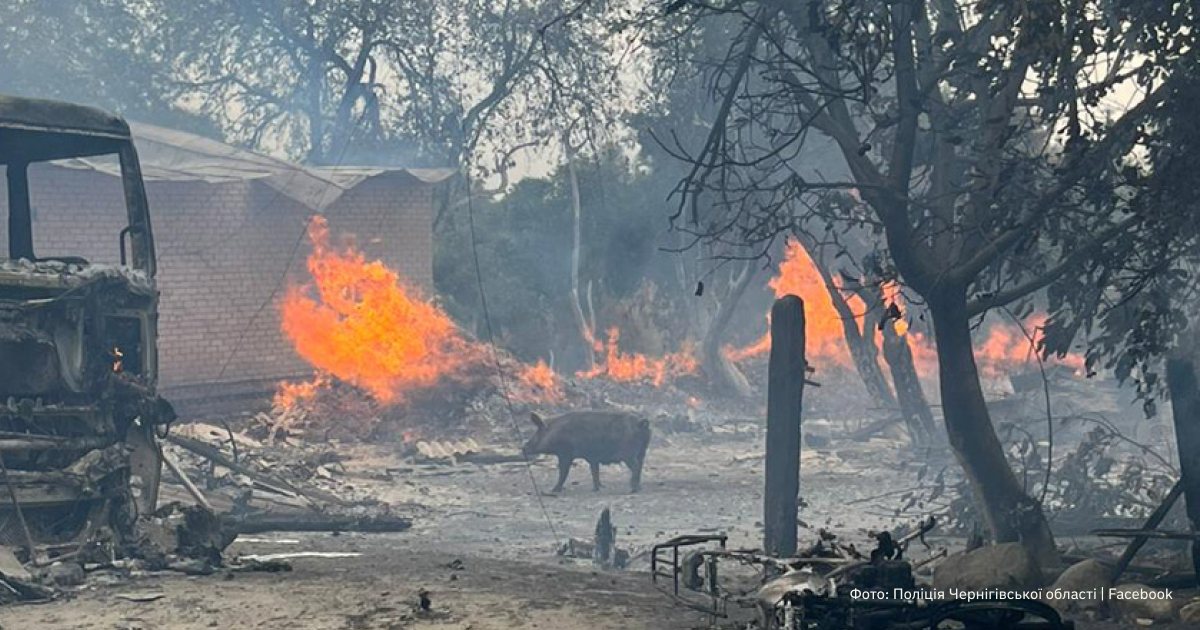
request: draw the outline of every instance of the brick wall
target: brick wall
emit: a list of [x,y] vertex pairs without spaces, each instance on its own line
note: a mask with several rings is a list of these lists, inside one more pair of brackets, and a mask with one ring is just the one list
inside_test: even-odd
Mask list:
[[[278,299],[288,284],[307,280],[305,261],[310,249],[302,234],[309,214],[307,208],[263,184],[251,180],[220,184],[196,182],[147,182],[159,265],[158,282],[161,293],[159,333],[160,387],[170,394],[174,390],[185,396],[204,395],[211,383],[260,387],[277,379],[302,376],[310,371],[279,330]],[[351,240],[369,257],[380,259],[428,291],[432,291],[432,188],[399,171],[368,179],[341,196],[326,211],[334,241]],[[104,264],[119,261],[118,233],[125,225],[124,200],[118,179],[104,174],[42,166],[31,167],[31,192],[35,215],[35,246],[38,256],[73,255]],[[6,221],[0,221],[0,253],[7,254]],[[1,216],[7,217],[7,203],[0,185]]]

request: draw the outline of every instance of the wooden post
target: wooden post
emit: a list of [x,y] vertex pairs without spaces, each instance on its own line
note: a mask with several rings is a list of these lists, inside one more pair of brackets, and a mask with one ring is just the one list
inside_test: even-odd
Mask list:
[[771,349],[769,362],[764,507],[764,552],[777,557],[789,557],[795,554],[797,545],[798,504],[800,476],[801,415],[803,387],[806,374],[804,309],[802,300],[793,294],[776,300],[771,313]]

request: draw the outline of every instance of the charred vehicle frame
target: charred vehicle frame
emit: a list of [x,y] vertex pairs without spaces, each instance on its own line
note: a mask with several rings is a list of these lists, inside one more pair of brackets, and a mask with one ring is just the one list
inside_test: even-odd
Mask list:
[[[154,510],[162,468],[154,428],[175,418],[172,409],[156,393],[158,291],[155,282],[155,252],[146,192],[129,127],[123,119],[96,109],[58,102],[0,96],[0,164],[5,168],[7,184],[7,256],[0,258],[0,465],[4,481],[0,491],[0,542],[26,548],[30,556],[76,546],[88,540],[106,539],[118,544],[130,533],[137,516]],[[73,158],[117,160],[128,222],[115,238],[120,252],[120,264],[96,264],[76,256],[38,256],[29,165]]]

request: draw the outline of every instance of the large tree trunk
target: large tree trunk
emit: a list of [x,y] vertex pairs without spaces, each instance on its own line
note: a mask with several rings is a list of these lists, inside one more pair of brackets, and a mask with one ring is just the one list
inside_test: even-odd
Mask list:
[[836,287],[827,287],[842,321],[844,337],[857,372],[869,393],[879,407],[894,410],[897,405],[897,400],[884,375],[878,360],[878,349],[875,339],[876,328],[865,321],[861,331],[858,326],[858,320]]
[[1021,542],[1030,553],[1045,564],[1057,564],[1058,554],[1051,531],[1039,504],[1025,493],[1005,457],[1003,447],[996,434],[987,409],[974,357],[969,319],[966,308],[966,292],[960,288],[942,288],[928,298],[935,329],[942,403],[949,442],[967,478],[996,542]]
[[716,314],[707,327],[701,349],[702,368],[715,392],[721,395],[743,398],[747,398],[753,393],[748,381],[744,375],[722,351],[722,345],[725,339],[725,333],[736,311],[736,307],[757,274],[754,261],[746,261],[738,276],[733,279],[731,288],[725,296],[712,296],[719,301]]
[[[1197,354],[1195,344],[1195,335],[1185,335],[1178,345],[1167,358],[1166,375],[1171,401],[1181,473],[1181,483],[1186,506],[1186,512],[1192,532],[1200,531],[1200,389],[1197,382]],[[1200,577],[1200,543],[1194,542],[1192,548],[1193,562],[1196,574]]]
[[913,435],[914,443],[920,445],[926,445],[936,442],[938,435],[935,421],[921,384],[906,337],[896,332],[893,322],[884,322],[882,336],[883,354],[889,368],[899,404],[906,423]]
[[833,306],[841,321],[843,329],[843,335],[856,370],[868,392],[879,407],[887,409],[895,409],[897,401],[883,374],[878,361],[878,350],[875,340],[875,326],[869,321],[864,321],[860,330],[858,318],[846,301],[821,255],[820,249],[797,235],[797,239],[805,249],[822,279]]
[[[868,276],[854,290],[867,307],[863,320],[864,336],[867,331],[881,330],[881,342],[884,358],[891,374],[896,398],[903,418],[916,445],[927,445],[937,441],[938,434],[935,422],[920,381],[906,337],[896,332],[895,323],[886,318],[887,307],[882,288],[877,278]],[[873,333],[869,342],[874,345]]]

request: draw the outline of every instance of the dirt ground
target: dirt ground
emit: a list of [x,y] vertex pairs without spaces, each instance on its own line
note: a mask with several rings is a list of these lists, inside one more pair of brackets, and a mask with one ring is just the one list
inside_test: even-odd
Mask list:
[[[585,464],[578,461],[565,492],[555,497],[536,494],[554,484],[553,462],[442,466],[405,463],[388,447],[354,447],[340,472],[345,482],[413,512],[414,528],[401,534],[277,534],[238,539],[226,555],[296,554],[291,573],[223,573],[202,577],[161,574],[106,581],[93,579],[55,603],[0,608],[0,629],[187,630],[205,628],[251,628],[301,630],[377,630],[441,628],[654,629],[709,627],[710,618],[678,605],[653,587],[648,572],[648,546],[680,533],[728,533],[732,547],[753,546],[759,541],[762,492],[762,436],[754,426],[725,428],[720,433],[657,435],[651,445],[641,494],[628,494],[628,472],[619,466],[603,468],[604,490],[593,493]],[[911,455],[882,440],[856,446],[805,450],[802,466],[804,537],[811,540],[817,527],[827,527],[861,548],[869,548],[868,531],[913,522],[880,507],[879,495],[897,495],[918,485]],[[557,557],[557,546],[571,537],[591,540],[598,513],[607,506],[618,529],[617,543],[634,556],[629,571],[598,570],[588,561]],[[430,594],[431,610],[422,612],[415,606],[422,588]],[[929,453],[936,462],[947,461],[948,453]]]

